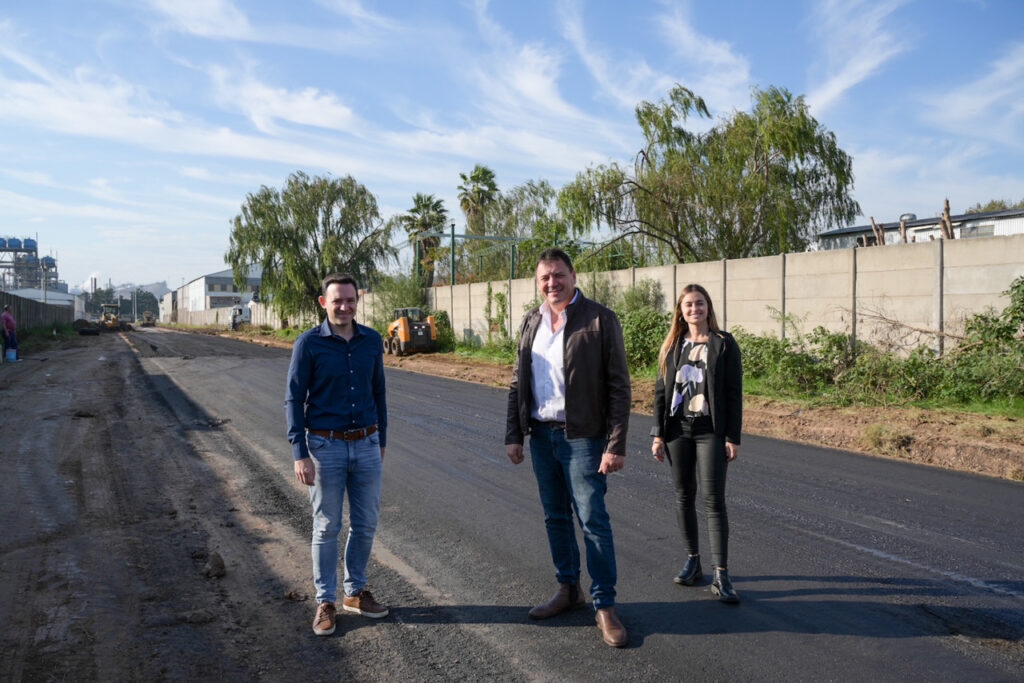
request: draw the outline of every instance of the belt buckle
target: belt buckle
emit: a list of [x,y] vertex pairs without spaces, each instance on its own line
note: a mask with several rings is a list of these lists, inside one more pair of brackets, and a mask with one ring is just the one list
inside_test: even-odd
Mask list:
[[342,439],[344,440],[351,441],[358,440],[364,437],[366,429],[364,428],[359,428],[355,429],[345,430],[342,434]]

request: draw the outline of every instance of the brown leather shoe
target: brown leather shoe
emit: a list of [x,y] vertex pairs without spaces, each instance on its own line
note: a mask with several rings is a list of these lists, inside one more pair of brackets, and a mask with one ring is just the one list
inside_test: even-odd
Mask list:
[[316,635],[325,636],[330,635],[335,631],[336,625],[336,609],[334,603],[328,602],[318,603],[318,605],[313,625],[313,630]]
[[586,605],[586,600],[580,589],[579,583],[573,584],[559,584],[559,588],[549,602],[532,608],[529,613],[530,618],[537,620],[549,618],[571,609],[575,609]]
[[597,610],[596,618],[597,624],[601,631],[605,642],[609,645],[615,647],[624,647],[628,642],[628,635],[625,628],[619,619],[615,607],[609,607],[607,608],[601,608]]

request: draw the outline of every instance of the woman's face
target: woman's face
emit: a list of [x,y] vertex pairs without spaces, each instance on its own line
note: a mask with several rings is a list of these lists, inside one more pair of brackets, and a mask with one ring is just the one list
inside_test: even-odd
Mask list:
[[684,295],[680,303],[682,316],[685,322],[691,326],[701,327],[706,324],[708,313],[708,307],[706,299],[700,292],[693,291]]

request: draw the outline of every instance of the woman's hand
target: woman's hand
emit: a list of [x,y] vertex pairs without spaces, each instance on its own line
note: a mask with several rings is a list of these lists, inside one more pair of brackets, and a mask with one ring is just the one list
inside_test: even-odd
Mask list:
[[735,460],[738,456],[739,452],[739,445],[727,441],[725,445],[727,456],[727,462],[731,462]]
[[657,437],[653,439],[652,448],[652,452],[653,456],[657,461],[662,462],[665,460],[665,445],[663,439]]

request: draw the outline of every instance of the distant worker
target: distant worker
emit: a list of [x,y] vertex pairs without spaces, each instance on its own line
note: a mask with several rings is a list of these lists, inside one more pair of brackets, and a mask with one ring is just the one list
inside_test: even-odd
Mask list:
[[312,629],[316,635],[327,636],[335,631],[338,553],[345,493],[349,496],[349,531],[344,556],[344,610],[373,618],[387,617],[388,607],[377,603],[367,586],[366,574],[379,517],[382,486],[382,464],[386,446],[387,420],[382,338],[375,330],[354,322],[358,301],[358,285],[351,275],[329,274],[323,281],[319,304],[328,314],[323,324],[302,334],[295,343],[289,370],[285,402],[289,441],[293,448],[295,475],[300,482],[310,487],[313,521],[312,546],[313,570],[317,607]]
[[608,475],[623,469],[631,401],[631,387],[621,324],[613,311],[585,297],[576,287],[576,275],[569,256],[561,249],[549,249],[541,253],[535,276],[545,303],[529,312],[524,320],[507,404],[506,454],[514,464],[522,463],[524,435],[530,433],[530,452],[544,514],[549,545],[559,587],[550,601],[529,611],[532,619],[545,619],[587,604],[580,585],[581,572],[580,555],[574,528],[574,510],[583,531],[587,565],[597,623],[608,646],[623,647],[629,639],[615,608],[617,573],[612,527],[605,503]]
[[3,311],[0,315],[0,327],[3,333],[3,361],[8,360],[8,350],[14,351],[15,356],[14,361],[20,360],[20,356],[18,352],[17,325],[9,304],[3,305]]

